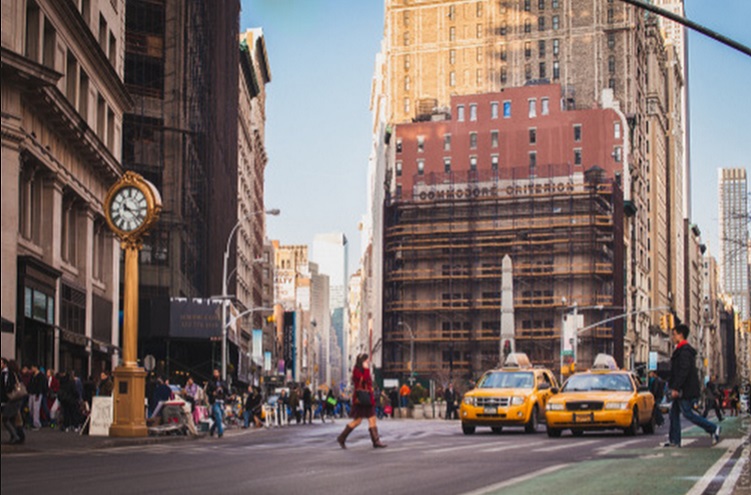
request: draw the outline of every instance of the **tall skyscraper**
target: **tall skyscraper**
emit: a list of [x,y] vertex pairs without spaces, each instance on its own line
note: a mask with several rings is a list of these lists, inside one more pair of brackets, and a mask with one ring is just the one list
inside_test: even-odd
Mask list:
[[748,249],[749,243],[749,214],[747,172],[745,168],[720,168],[719,173],[719,208],[720,230],[719,236],[720,250],[720,272],[724,291],[731,295],[735,307],[743,319],[750,318],[751,303]]

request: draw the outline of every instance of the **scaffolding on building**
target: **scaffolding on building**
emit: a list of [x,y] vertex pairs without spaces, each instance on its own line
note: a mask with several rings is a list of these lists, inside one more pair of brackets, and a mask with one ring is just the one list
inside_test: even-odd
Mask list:
[[[584,312],[585,325],[601,320],[603,312],[622,306],[621,253],[622,240],[616,213],[621,189],[597,167],[575,175],[569,165],[552,165],[545,167],[508,169],[416,175],[412,191],[400,197],[386,195],[384,238],[384,376],[403,376],[410,372],[409,346],[414,338],[415,360],[412,364],[417,375],[442,380],[475,380],[483,371],[498,366],[501,355],[500,335],[502,259],[508,254],[513,262],[515,329],[516,350],[527,353],[535,364],[559,370],[562,318],[571,303],[601,311]],[[582,335],[580,362],[591,362],[596,352],[613,352],[613,331],[620,331],[619,323],[596,327]]]

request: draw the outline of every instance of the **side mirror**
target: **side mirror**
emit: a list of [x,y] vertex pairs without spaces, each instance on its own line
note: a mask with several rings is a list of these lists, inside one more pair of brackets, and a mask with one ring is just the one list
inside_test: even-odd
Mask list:
[[553,387],[549,390],[551,390],[552,394],[556,394],[560,392],[559,391],[558,387]]
[[538,390],[541,391],[547,390],[552,388],[551,387],[550,384],[546,382],[545,382],[538,384]]

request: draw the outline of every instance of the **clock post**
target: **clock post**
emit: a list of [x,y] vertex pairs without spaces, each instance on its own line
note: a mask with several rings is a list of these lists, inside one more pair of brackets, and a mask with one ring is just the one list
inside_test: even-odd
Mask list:
[[146,436],[148,432],[145,421],[145,409],[144,405],[146,372],[138,365],[137,356],[138,326],[138,296],[139,276],[138,263],[139,253],[143,245],[143,238],[158,218],[162,206],[160,194],[152,184],[133,172],[126,172],[122,178],[111,188],[105,201],[106,217],[109,226],[119,238],[125,255],[124,272],[122,365],[114,370],[114,400],[113,423],[110,428],[110,437],[135,437]]

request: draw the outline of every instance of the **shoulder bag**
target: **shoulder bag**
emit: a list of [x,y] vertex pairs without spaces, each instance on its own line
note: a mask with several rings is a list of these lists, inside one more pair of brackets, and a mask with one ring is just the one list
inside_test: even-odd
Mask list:
[[15,385],[12,391],[8,392],[8,398],[11,402],[23,399],[25,397],[28,395],[27,389],[24,383],[20,380],[18,376],[15,376]]

